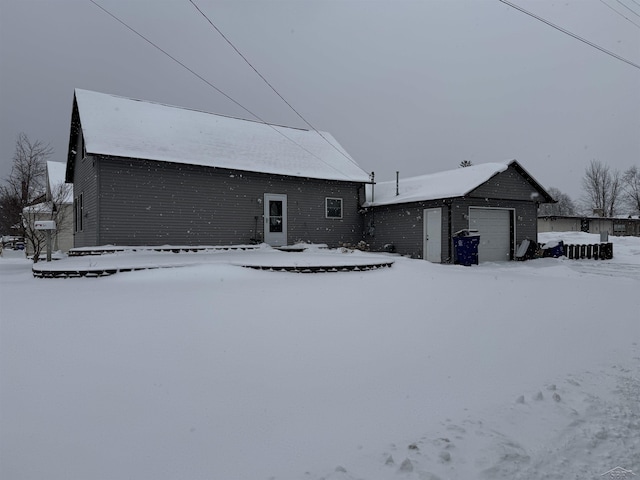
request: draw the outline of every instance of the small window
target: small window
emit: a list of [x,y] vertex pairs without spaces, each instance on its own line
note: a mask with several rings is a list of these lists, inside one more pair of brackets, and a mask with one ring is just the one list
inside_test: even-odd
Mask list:
[[326,218],[343,218],[342,207],[342,202],[343,202],[341,198],[326,198]]
[[74,232],[81,232],[83,229],[83,196],[82,192],[79,196],[74,199],[74,213],[75,225]]
[[73,204],[74,220],[74,232],[78,232],[78,197],[75,197],[74,200]]
[[79,197],[79,230],[83,232],[83,220],[84,214],[83,197],[83,193],[81,193]]
[[269,200],[269,232],[279,233],[283,232],[283,201],[279,200]]

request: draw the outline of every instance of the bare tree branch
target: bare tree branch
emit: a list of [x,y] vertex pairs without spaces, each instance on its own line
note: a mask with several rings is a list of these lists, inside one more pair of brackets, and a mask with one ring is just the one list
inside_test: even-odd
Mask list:
[[621,177],[618,171],[611,171],[609,166],[598,161],[592,160],[586,170],[582,181],[583,189],[583,202],[586,208],[603,216],[613,217],[616,214],[621,193]]
[[577,214],[575,205],[571,198],[566,194],[556,188],[552,187],[548,189],[548,193],[555,199],[557,203],[541,204],[537,213],[541,216],[549,216],[547,215],[556,216],[561,215],[568,216]]
[[0,187],[0,207],[2,207],[2,215],[0,215],[0,229],[5,233],[10,233],[25,237],[24,222],[21,217],[25,208],[34,203],[41,197],[44,201],[46,174],[46,161],[53,153],[52,147],[37,140],[32,142],[25,133],[20,133],[17,137],[11,173]]
[[623,197],[627,205],[634,214],[640,215],[640,169],[634,165],[624,172],[622,179],[622,185]]

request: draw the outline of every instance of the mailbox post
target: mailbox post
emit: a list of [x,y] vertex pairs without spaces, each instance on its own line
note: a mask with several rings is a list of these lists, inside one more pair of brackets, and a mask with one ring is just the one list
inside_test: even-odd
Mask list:
[[46,232],[47,250],[47,262],[51,262],[52,236],[52,231],[56,231],[56,225],[55,221],[51,220],[42,220],[40,221],[35,221],[34,226],[36,230],[42,230]]

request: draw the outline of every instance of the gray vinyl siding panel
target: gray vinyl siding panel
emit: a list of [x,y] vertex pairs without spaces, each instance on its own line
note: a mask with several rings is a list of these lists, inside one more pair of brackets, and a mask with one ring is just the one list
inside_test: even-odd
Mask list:
[[537,199],[531,194],[537,194],[536,190],[518,171],[514,166],[510,166],[503,172],[499,173],[468,194],[467,197],[489,198],[511,200],[519,200],[533,202]]
[[[103,157],[98,160],[100,181],[100,197],[99,240],[101,244],[142,245],[182,244],[187,245],[222,245],[245,244],[263,240],[263,198],[265,193],[286,194],[288,202],[288,243],[299,241],[327,244],[334,247],[344,243],[355,243],[362,238],[362,219],[358,212],[358,183],[331,181],[273,175],[146,160]],[[325,219],[325,197],[343,198],[343,219]]]
[[94,157],[90,156],[83,157],[83,148],[81,136],[79,137],[74,168],[73,196],[75,200],[79,199],[82,194],[83,210],[82,229],[80,229],[74,212],[72,212],[74,237],[73,241],[74,247],[92,246],[97,244],[98,238],[98,177],[94,162]]
[[442,214],[441,249],[444,262],[448,257],[448,205],[442,200],[428,202],[419,202],[395,205],[378,206],[368,211],[365,218],[365,226],[367,234],[365,240],[373,251],[384,251],[387,245],[392,245],[397,253],[415,258],[423,258],[424,214],[424,209],[431,208],[442,208]]

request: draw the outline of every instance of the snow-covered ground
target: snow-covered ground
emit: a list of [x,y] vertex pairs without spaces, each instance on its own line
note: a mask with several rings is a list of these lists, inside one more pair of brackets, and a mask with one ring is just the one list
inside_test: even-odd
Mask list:
[[[469,267],[438,265],[396,257],[393,268],[366,272],[303,274],[248,270],[223,262],[119,274],[105,278],[33,279],[28,261],[7,256],[0,258],[0,479],[266,479],[594,479],[617,466],[640,471],[640,238],[612,238],[615,258],[609,261],[553,259],[491,264]],[[598,243],[599,236],[575,233],[541,235],[541,241],[563,239],[568,243]]]

